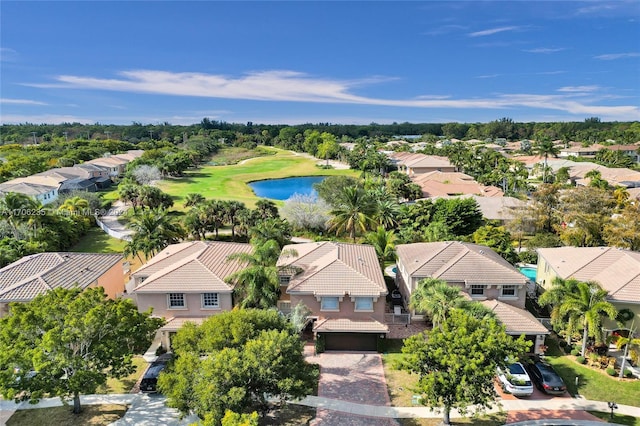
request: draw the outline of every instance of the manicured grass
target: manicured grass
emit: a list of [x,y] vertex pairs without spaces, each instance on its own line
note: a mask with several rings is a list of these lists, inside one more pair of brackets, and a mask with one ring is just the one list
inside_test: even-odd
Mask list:
[[300,176],[341,175],[358,176],[358,172],[353,170],[323,169],[316,167],[317,161],[291,152],[270,147],[276,154],[269,156],[253,158],[235,165],[221,166],[205,166],[200,169],[186,172],[183,177],[164,180],[157,185],[164,191],[171,195],[177,204],[173,207],[180,210],[185,196],[190,193],[199,193],[208,199],[235,200],[245,203],[248,207],[253,208],[258,198],[247,184],[252,181]]
[[7,421],[7,426],[49,426],[54,425],[77,426],[105,426],[114,422],[123,417],[128,408],[124,405],[106,404],[104,405],[87,405],[82,407],[82,412],[76,416],[72,412],[72,407],[67,407],[63,406],[46,408],[21,410],[16,411]]
[[91,227],[87,233],[75,246],[70,249],[70,251],[75,252],[106,253],[122,253],[126,241],[113,238],[97,227]]
[[607,422],[612,423],[633,426],[640,426],[640,418],[625,415],[615,414],[612,420],[610,417],[610,413],[599,412],[589,411],[589,413]]
[[[562,355],[554,339],[549,338],[546,343],[549,348],[546,359],[563,379],[569,392],[573,395],[579,394],[588,400],[607,401],[614,399],[619,404],[635,406],[640,406],[640,380],[634,379],[620,379],[608,376],[604,370],[597,370],[577,363],[573,356]],[[578,376],[578,386],[574,383]]]
[[141,356],[135,356],[132,361],[136,368],[136,370],[131,374],[121,379],[109,378],[106,384],[99,387],[96,393],[101,394],[119,394],[130,393],[136,383],[147,368],[148,364]]
[[412,400],[414,393],[412,390],[417,384],[418,376],[397,368],[397,364],[403,356],[401,352],[403,341],[400,339],[386,339],[384,343],[382,359],[389,396],[392,406],[401,406],[408,407],[414,405]]

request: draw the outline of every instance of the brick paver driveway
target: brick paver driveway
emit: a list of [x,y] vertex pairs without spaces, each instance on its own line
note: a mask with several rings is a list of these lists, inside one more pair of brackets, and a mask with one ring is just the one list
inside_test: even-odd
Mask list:
[[[373,405],[390,405],[384,372],[380,355],[376,353],[350,353],[328,352],[312,358],[309,362],[317,362],[320,366],[320,378],[318,392],[318,396],[357,403]],[[395,420],[354,415],[346,413],[321,409],[317,409],[317,416],[311,425],[318,426],[396,426],[399,424]]]

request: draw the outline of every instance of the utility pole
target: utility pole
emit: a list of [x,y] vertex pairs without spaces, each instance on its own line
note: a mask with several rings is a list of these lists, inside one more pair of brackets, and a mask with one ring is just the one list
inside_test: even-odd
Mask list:
[[154,140],[153,139],[153,131],[151,130],[149,130],[150,135],[150,139]]
[[33,143],[36,144],[37,144],[36,132],[31,132],[33,137]]
[[105,131],[105,133],[107,137],[107,139],[110,139],[110,136],[111,132],[109,131]]

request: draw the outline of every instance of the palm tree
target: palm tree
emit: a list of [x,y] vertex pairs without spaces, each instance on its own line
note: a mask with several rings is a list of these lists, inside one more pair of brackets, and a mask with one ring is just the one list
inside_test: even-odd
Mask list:
[[66,199],[63,203],[57,210],[62,210],[70,212],[72,214],[78,214],[84,210],[89,209],[89,202],[85,199],[78,196],[74,196]]
[[256,225],[249,229],[249,236],[253,245],[261,245],[270,240],[276,241],[281,248],[291,243],[291,228],[288,222],[282,219],[276,218],[271,218],[258,222]]
[[194,207],[198,206],[206,201],[206,199],[202,194],[196,193],[188,193],[185,198],[184,207]]
[[332,219],[329,220],[330,226],[330,231],[336,231],[336,234],[348,233],[350,238],[355,242],[359,232],[365,232],[375,222],[373,218],[375,211],[375,207],[365,190],[356,186],[346,187],[338,194],[338,198],[333,205],[336,207],[331,211]]
[[[616,308],[606,300],[609,293],[594,282],[584,282],[573,279],[567,280],[554,280],[552,288],[541,295],[539,302],[542,306],[552,304],[552,321],[558,322],[565,322],[568,326],[570,332],[580,326],[583,333],[581,355],[585,355],[588,337],[593,337],[599,344],[602,340],[602,321],[604,314],[611,319],[615,319],[617,314]],[[547,292],[553,292],[547,297]]]
[[450,286],[443,280],[432,278],[424,278],[418,284],[417,288],[411,295],[409,306],[413,310],[427,314],[435,327],[439,326],[446,318],[451,310],[462,307],[465,299],[461,293],[459,288]]
[[224,201],[224,217],[227,222],[231,225],[232,239],[235,239],[235,229],[238,224],[239,214],[240,210],[246,209],[244,203],[237,201]]
[[20,233],[18,228],[20,224],[28,223],[36,215],[31,212],[41,209],[41,204],[30,197],[19,193],[9,192],[0,197],[0,215],[7,218],[6,219],[10,226],[15,237],[18,238]]
[[269,240],[261,245],[255,246],[253,253],[236,253],[228,256],[227,261],[238,261],[248,266],[228,276],[225,281],[234,286],[234,294],[239,300],[239,307],[244,308],[258,308],[267,309],[276,306],[279,295],[278,269],[276,263],[281,253],[280,245],[275,240]]
[[538,155],[542,155],[544,158],[543,183],[546,183],[546,173],[548,164],[548,160],[549,154],[556,158],[559,153],[558,147],[557,149],[552,141],[547,139],[543,139],[535,146],[535,151]]
[[133,216],[131,220],[128,224],[128,228],[134,231],[131,240],[125,244],[124,253],[127,256],[135,255],[141,260],[139,254],[141,251],[147,260],[169,245],[179,242],[184,235],[184,229],[170,217],[165,210],[159,209],[149,209],[143,211],[138,215]]
[[373,246],[376,252],[381,268],[386,260],[393,260],[395,257],[395,242],[396,238],[394,230],[387,231],[383,226],[378,226],[376,231],[367,233],[365,237],[367,243]]

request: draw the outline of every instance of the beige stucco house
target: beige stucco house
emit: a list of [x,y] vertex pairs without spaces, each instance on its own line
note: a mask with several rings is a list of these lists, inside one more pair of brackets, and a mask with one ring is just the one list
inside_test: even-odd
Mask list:
[[[574,278],[581,281],[595,281],[610,294],[608,299],[618,310],[627,309],[635,313],[636,324],[640,318],[640,253],[611,247],[560,247],[556,248],[538,248],[538,259],[536,281],[538,285],[545,289],[551,286],[555,277],[559,277],[563,279]],[[605,326],[612,329],[619,327],[614,321],[606,321]]]
[[399,171],[406,174],[411,177],[422,174],[435,171],[446,172],[456,172],[457,170],[456,166],[450,163],[449,159],[446,157],[407,152],[393,152],[389,157],[392,163],[396,165]]
[[232,294],[233,289],[224,279],[246,266],[240,262],[226,260],[233,253],[252,253],[251,245],[242,243],[194,241],[170,245],[155,256],[130,276],[131,280],[126,287],[141,312],[152,307],[154,315],[165,318],[167,322],[160,331],[162,344],[165,349],[170,349],[170,336],[178,330],[185,322],[190,321],[199,324],[205,318],[221,312],[231,310],[233,306]]
[[310,317],[314,334],[324,339],[326,350],[376,350],[378,339],[388,334],[388,328],[385,324],[385,315],[387,288],[373,246],[367,245],[332,242],[320,242],[297,244],[285,246],[277,264],[280,270],[279,275],[282,290],[279,304],[280,310],[287,310],[302,302],[312,311]]
[[76,286],[82,289],[94,287],[103,287],[108,297],[115,298],[124,291],[124,274],[122,262],[123,258],[120,254],[78,253],[64,252],[48,252],[26,256],[0,269],[0,317],[8,313],[8,304],[12,302],[27,302],[39,295],[56,288],[71,288]]
[[[516,336],[525,335],[533,344],[531,349],[535,353],[539,353],[544,342],[545,337],[549,332],[532,314],[525,310],[525,303],[529,280],[514,267],[491,249],[484,246],[456,241],[443,242],[404,244],[396,246],[397,259],[396,283],[403,297],[405,306],[408,306],[411,295],[416,289],[420,281],[425,278],[434,278],[446,281],[449,285],[458,287],[472,300],[478,301],[494,311],[497,317],[505,326],[509,334]],[[417,319],[423,318],[422,314],[413,311],[412,316]]]

